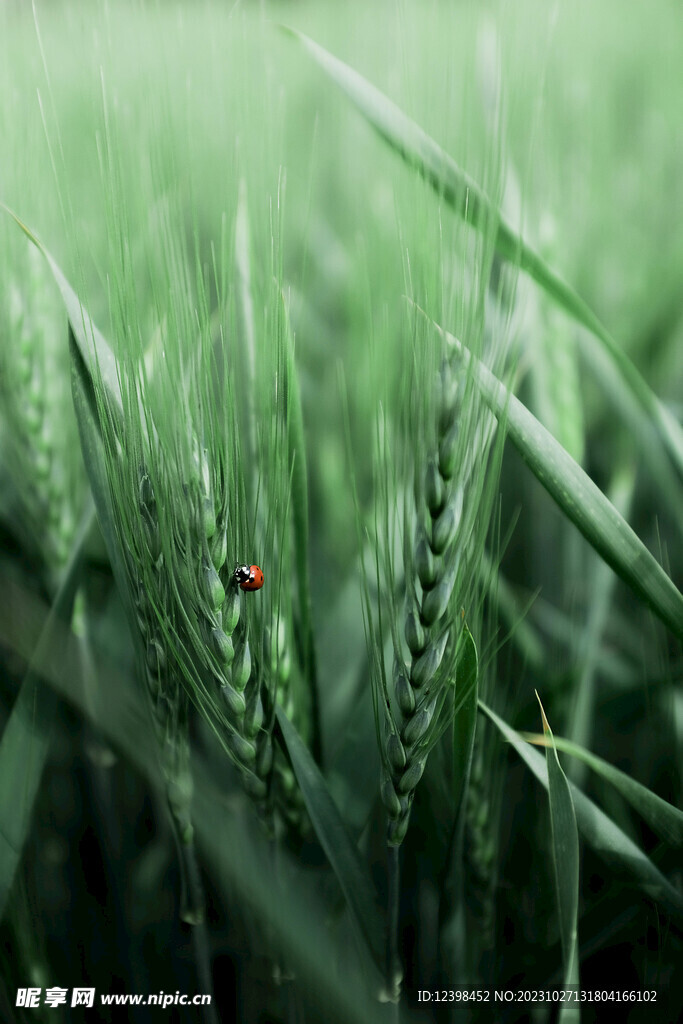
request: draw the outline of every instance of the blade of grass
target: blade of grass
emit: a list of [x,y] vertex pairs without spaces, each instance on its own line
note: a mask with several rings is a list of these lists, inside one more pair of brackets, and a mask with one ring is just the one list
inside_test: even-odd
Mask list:
[[282,708],[278,706],[276,710],[278,724],[286,753],[289,758],[317,836],[334,871],[345,898],[357,930],[379,973],[378,986],[384,986],[384,926],[372,880],[366,871],[349,836],[324,779],[311,755]]
[[679,638],[683,638],[683,596],[624,519],[590,478],[534,416],[463,344],[420,311],[453,349],[460,354],[473,371],[475,380],[487,404],[500,420],[504,416],[509,437],[526,463],[567,517],[574,523],[591,545],[612,568]]
[[[540,698],[537,692],[542,719],[544,734],[547,738],[546,761],[552,839],[553,861],[564,968],[563,987],[579,986],[578,930],[579,874],[579,847],[576,818],[569,784],[560,764],[553,738]],[[566,1004],[560,1017],[561,1021],[580,1020],[579,1005]]]
[[110,401],[117,412],[122,413],[121,392],[116,361],[113,352],[103,336],[95,326],[71,285],[50,253],[30,228],[26,226],[16,214],[0,201],[0,207],[11,216],[30,241],[37,247],[47,261],[61,294],[72,331],[85,365],[91,378],[101,380],[106,390]]
[[670,460],[666,449],[662,446],[657,428],[640,404],[635,401],[631,392],[623,387],[619,378],[611,373],[610,355],[598,346],[594,346],[583,354],[588,371],[600,384],[605,400],[605,418],[615,415],[621,420],[628,446],[636,445],[639,451],[638,470],[661,497],[669,512],[673,524],[683,535],[683,521],[679,511],[683,505],[683,485],[681,480],[672,477]]
[[456,669],[456,696],[463,696],[464,702],[454,716],[453,725],[453,770],[454,804],[457,816],[466,789],[472,760],[476,724],[478,693],[478,657],[476,645],[469,629],[465,627]]
[[[578,744],[562,737],[553,737],[555,748],[572,756],[585,764],[603,779],[615,787],[663,841],[677,849],[683,847],[683,812],[658,796],[640,783]],[[522,733],[520,735],[529,743],[546,746],[548,741],[541,735]]]
[[45,623],[0,742],[0,921],[3,916],[14,879],[30,829],[33,809],[40,785],[43,769],[48,755],[59,699],[53,690],[43,683],[41,668],[45,663],[58,661],[63,628],[70,625],[76,592],[78,587],[85,545],[94,519],[92,504],[85,514],[64,579]]
[[[578,827],[585,839],[593,849],[609,863],[615,873],[620,875],[624,881],[634,884],[650,898],[656,901],[672,915],[678,917],[683,916],[683,898],[652,861],[605,813],[576,787],[569,782]],[[480,700],[479,707],[495,725],[503,736],[514,748],[541,784],[548,789],[548,774],[544,758],[529,746],[521,735],[504,722],[493,710]]]
[[543,260],[505,220],[486,194],[437,143],[380,91],[357,72],[303,34],[282,25],[283,30],[297,40],[328,76],[346,95],[375,130],[406,163],[416,169],[454,211],[478,229],[497,222],[496,250],[501,257],[518,265],[567,313],[590,332],[610,355],[612,364],[622,381],[655,424],[659,435],[680,475],[683,475],[683,429],[651,390],[635,366],[583,299]]
[[[597,660],[603,645],[603,635],[612,603],[615,578],[605,563],[592,558],[587,570],[590,574],[588,592],[590,596],[583,634],[578,644],[576,657],[578,669],[577,687],[567,727],[568,736],[575,742],[584,747],[591,744],[593,726],[596,719],[595,708],[597,694],[596,677]],[[635,481],[634,472],[621,470],[614,474],[608,494],[614,506],[625,519],[630,508]],[[574,760],[569,763],[569,777],[581,788],[587,768],[581,762]]]
[[100,527],[119,593],[124,603],[131,626],[135,629],[135,614],[129,599],[126,573],[117,539],[114,514],[106,471],[106,458],[93,383],[76,338],[70,326],[70,345],[72,376],[72,393],[85,467],[94,500]]

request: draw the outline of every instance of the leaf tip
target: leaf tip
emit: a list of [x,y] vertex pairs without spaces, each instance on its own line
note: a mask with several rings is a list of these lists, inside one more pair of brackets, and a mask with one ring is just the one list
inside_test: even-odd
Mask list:
[[535,694],[538,701],[541,713],[543,726],[544,735],[551,735],[550,727],[547,719],[545,713],[540,697],[537,690],[534,690]]

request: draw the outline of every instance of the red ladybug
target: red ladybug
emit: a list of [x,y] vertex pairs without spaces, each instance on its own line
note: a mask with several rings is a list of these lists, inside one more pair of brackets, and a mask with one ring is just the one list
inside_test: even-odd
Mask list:
[[261,589],[264,583],[264,574],[258,565],[237,565],[232,576],[243,591],[253,591]]

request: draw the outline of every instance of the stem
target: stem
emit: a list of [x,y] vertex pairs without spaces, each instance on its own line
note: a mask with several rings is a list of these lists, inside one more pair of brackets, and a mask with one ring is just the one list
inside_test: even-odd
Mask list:
[[181,901],[180,914],[181,920],[188,924],[195,926],[204,922],[204,894],[193,840],[189,843],[184,841],[174,828],[178,845],[181,880]]
[[[270,923],[267,928],[268,940],[273,967],[273,976],[278,986],[280,993],[280,1000],[284,1018],[288,1024],[295,1024],[303,1018],[298,1005],[298,993],[293,983],[295,979],[294,972],[289,968],[283,955],[277,948],[277,943]],[[275,837],[269,844],[269,855],[270,865],[274,882],[274,892],[281,893],[284,889],[284,881],[282,875],[282,865],[279,842]]]
[[398,948],[398,935],[400,892],[400,875],[399,846],[387,845],[387,870],[388,892],[387,924],[386,966],[387,995],[396,1006],[396,1019],[398,1019],[398,1005],[400,997],[400,991],[403,974]]
[[192,927],[192,942],[194,950],[198,984],[200,993],[211,996],[211,1003],[206,1012],[206,1024],[220,1024],[215,1002],[208,935],[205,923],[205,903],[203,886],[194,841],[183,841],[177,822],[173,819],[173,829],[178,846],[181,875],[181,919]]
[[194,950],[198,984],[200,993],[211,996],[211,1003],[206,1012],[206,1024],[220,1024],[215,1004],[209,943],[205,922],[205,902],[203,885],[193,838],[189,839],[183,838],[183,822],[177,816],[177,806],[175,810],[169,799],[171,814],[172,830],[178,850],[181,881],[181,898],[180,919],[192,928],[192,942]]
[[214,996],[208,935],[205,923],[203,922],[192,926],[192,938],[195,955],[199,988],[202,994],[207,994],[211,996],[211,1003],[205,1010],[205,1018],[206,1024],[220,1024]]

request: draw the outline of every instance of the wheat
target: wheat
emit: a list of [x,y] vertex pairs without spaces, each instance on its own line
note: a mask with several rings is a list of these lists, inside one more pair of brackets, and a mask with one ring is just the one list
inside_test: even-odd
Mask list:
[[14,245],[5,252],[6,263],[12,262],[11,271],[6,275],[2,306],[0,357],[0,407],[4,453],[17,503],[12,517],[28,548],[38,555],[49,591],[54,590],[70,554],[84,499],[84,484],[77,444],[76,426],[71,401],[67,355],[67,326],[64,314],[43,256],[27,241],[17,256]]
[[402,644],[395,641],[392,699],[383,718],[382,748],[383,772],[381,795],[389,818],[388,842],[398,847],[406,835],[414,793],[424,771],[428,754],[447,723],[454,682],[454,662],[459,636],[460,610],[472,597],[471,567],[475,519],[486,516],[482,502],[483,474],[492,435],[491,424],[474,399],[467,376],[460,373],[444,358],[438,376],[436,409],[431,411],[432,423],[421,427],[422,434],[431,429],[433,438],[426,458],[415,459],[413,505],[405,510],[404,530],[411,539],[405,546],[405,604],[403,630],[408,656],[406,661]]

